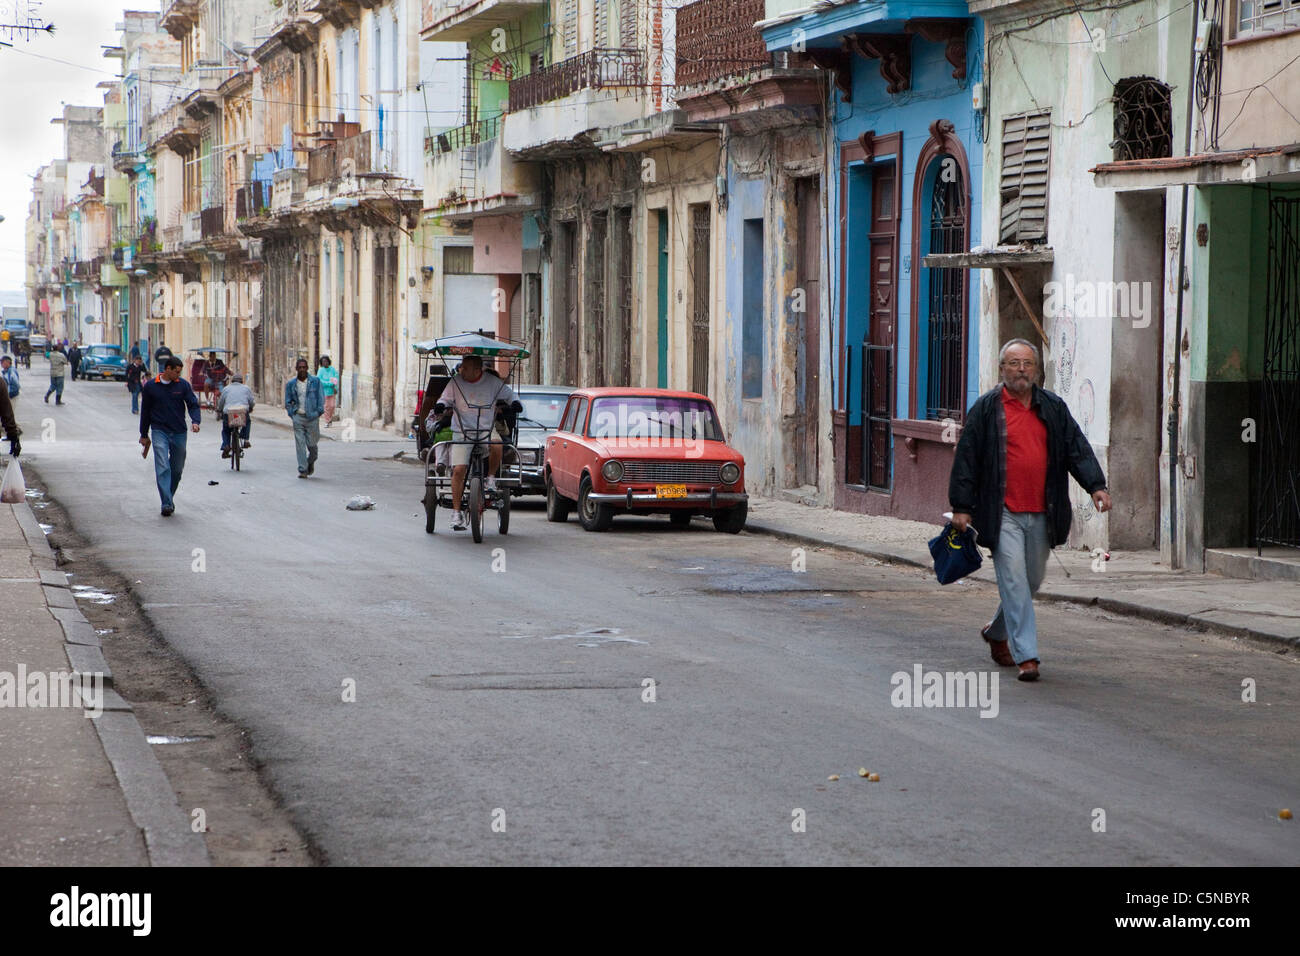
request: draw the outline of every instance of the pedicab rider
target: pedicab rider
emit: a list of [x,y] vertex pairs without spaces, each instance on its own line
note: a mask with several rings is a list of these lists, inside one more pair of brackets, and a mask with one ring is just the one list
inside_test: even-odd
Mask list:
[[472,447],[466,439],[466,428],[476,435],[479,430],[488,430],[489,466],[485,483],[485,490],[495,490],[495,477],[501,465],[504,444],[495,426],[496,419],[506,413],[516,415],[524,409],[513,391],[496,373],[485,374],[482,356],[470,355],[463,357],[459,367],[433,410],[439,419],[450,409],[455,444],[451,445],[452,485],[452,502],[457,514],[452,530],[465,531],[469,525],[468,513],[464,505],[463,494]]

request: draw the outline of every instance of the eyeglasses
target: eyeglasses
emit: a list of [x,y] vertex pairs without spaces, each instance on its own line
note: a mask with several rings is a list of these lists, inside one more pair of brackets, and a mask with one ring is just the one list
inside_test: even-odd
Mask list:
[[1036,362],[1033,360],[1004,360],[1001,364],[1006,367],[1014,369],[1030,369],[1036,367]]

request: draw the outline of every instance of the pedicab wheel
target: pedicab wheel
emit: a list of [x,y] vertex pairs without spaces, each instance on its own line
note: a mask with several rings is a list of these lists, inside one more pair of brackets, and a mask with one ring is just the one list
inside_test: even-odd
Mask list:
[[435,534],[436,512],[438,505],[436,486],[426,485],[424,497],[423,501],[426,519],[425,526],[425,530],[427,534]]
[[500,499],[498,513],[498,530],[500,535],[507,535],[509,527],[511,502],[511,496],[508,490],[499,491]]
[[475,543],[481,543],[483,539],[483,531],[482,512],[484,500],[483,495],[483,480],[479,475],[469,479],[469,499],[470,521],[472,536]]

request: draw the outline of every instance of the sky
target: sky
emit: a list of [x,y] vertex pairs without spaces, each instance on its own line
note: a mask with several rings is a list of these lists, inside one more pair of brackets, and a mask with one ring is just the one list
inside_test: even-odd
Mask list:
[[32,16],[55,25],[54,35],[39,33],[26,40],[0,28],[0,40],[14,46],[0,46],[0,214],[5,217],[0,226],[0,290],[22,289],[25,279],[25,225],[31,194],[31,178],[40,166],[64,155],[62,126],[49,125],[51,119],[62,114],[62,105],[103,106],[103,92],[95,85],[118,75],[121,59],[104,59],[101,46],[118,44],[121,35],[114,26],[122,21],[122,9],[158,11],[158,0],[145,0],[124,4],[118,0],[0,0],[0,25],[21,22]]

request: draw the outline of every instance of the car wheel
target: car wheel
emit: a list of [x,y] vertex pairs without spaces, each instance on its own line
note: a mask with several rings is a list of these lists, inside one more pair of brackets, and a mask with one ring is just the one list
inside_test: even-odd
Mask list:
[[712,516],[715,529],[720,532],[736,534],[743,530],[747,517],[747,502],[742,501],[734,506],[725,510],[715,511]]
[[589,476],[584,476],[579,490],[578,509],[579,520],[584,530],[595,532],[603,532],[609,528],[613,517],[612,510],[609,506],[600,504],[591,500],[592,484]]
[[669,513],[669,519],[672,526],[680,528],[688,527],[691,521],[692,513],[686,510],[674,510]]
[[547,520],[551,522],[561,523],[566,521],[572,508],[572,502],[557,492],[549,475],[546,480],[546,500],[547,506],[546,510]]

